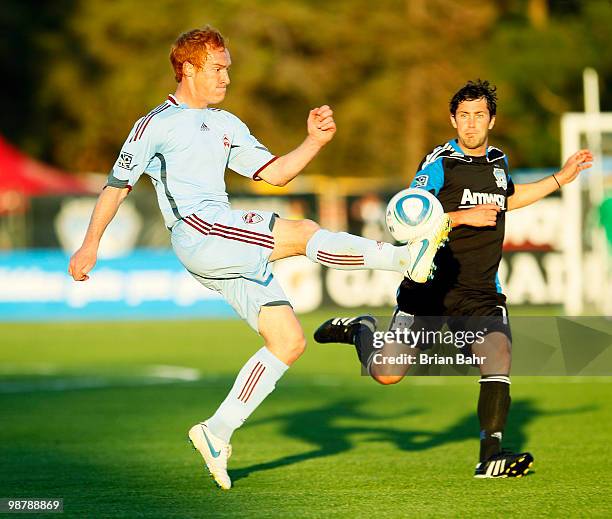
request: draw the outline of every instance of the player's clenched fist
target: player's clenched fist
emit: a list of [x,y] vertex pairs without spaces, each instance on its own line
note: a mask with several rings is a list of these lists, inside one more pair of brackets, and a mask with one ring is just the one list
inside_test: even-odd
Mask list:
[[497,216],[501,209],[497,204],[481,204],[470,209],[449,213],[451,217],[453,227],[461,225],[466,225],[476,227],[495,227],[497,220]]
[[97,258],[96,252],[89,249],[81,248],[76,251],[70,260],[68,271],[75,281],[85,281],[89,279],[88,273],[95,265]]
[[309,136],[322,146],[328,143],[333,137],[336,131],[336,125],[333,116],[333,110],[327,105],[326,105],[310,110],[307,122],[307,127]]

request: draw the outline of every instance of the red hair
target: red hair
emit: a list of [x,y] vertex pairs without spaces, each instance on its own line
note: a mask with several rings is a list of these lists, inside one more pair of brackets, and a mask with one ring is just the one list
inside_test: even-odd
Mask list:
[[208,25],[201,29],[195,29],[182,34],[177,39],[172,46],[170,54],[170,59],[175,75],[176,82],[181,82],[183,75],[183,65],[186,61],[198,67],[205,62],[207,51],[213,49],[225,49],[225,42],[223,36],[217,30]]

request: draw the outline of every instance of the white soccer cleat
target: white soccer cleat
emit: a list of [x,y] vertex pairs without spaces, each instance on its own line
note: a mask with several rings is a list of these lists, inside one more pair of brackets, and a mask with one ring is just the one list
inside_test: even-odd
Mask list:
[[211,433],[207,426],[206,421],[195,425],[189,430],[188,437],[195,450],[199,451],[204,459],[208,471],[216,483],[221,489],[226,490],[230,489],[232,485],[231,480],[227,472],[227,464],[232,452],[231,444],[225,442]]
[[432,226],[430,231],[410,241],[407,245],[410,255],[410,259],[408,267],[404,274],[405,276],[418,283],[424,283],[433,277],[433,273],[436,267],[433,262],[435,256],[438,249],[444,245],[448,239],[448,235],[451,229],[451,219],[445,212],[440,217],[438,222]]

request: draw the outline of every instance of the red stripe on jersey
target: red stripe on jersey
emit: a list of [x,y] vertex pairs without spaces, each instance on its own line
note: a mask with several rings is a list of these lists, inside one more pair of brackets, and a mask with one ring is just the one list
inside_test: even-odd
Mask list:
[[175,98],[171,93],[167,98],[173,105],[178,106],[179,104]]
[[155,115],[164,111],[165,110],[171,106],[167,104],[165,104],[162,108],[155,113],[151,114],[147,119],[147,120],[143,126],[140,131],[140,134],[136,136],[135,140],[139,140],[143,135],[145,130],[149,123]]
[[130,140],[130,142],[135,142],[133,141],[137,140],[137,136],[140,130],[145,122],[150,116],[154,115],[160,111],[165,105],[166,107],[165,103],[158,106],[151,111],[141,119],[137,126],[133,136]]
[[146,119],[147,116],[144,116],[139,122],[135,129],[134,134],[130,140],[130,142],[132,142],[134,141],[137,134],[142,126],[142,125]]
[[274,156],[274,157],[258,169],[252,176],[253,180],[257,181],[261,181],[262,179],[258,176],[260,172],[261,172],[267,167],[279,158],[278,156]]

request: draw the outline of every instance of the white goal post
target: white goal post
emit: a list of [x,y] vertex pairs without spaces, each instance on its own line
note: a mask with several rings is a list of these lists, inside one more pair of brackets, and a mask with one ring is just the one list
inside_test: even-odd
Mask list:
[[[576,181],[563,187],[562,193],[564,210],[562,216],[565,228],[563,246],[564,262],[566,277],[566,288],[564,298],[565,313],[571,316],[583,314],[588,308],[603,314],[610,312],[610,292],[612,288],[610,280],[608,246],[603,229],[596,225],[589,229],[585,224],[585,210],[596,209],[604,199],[606,178],[604,157],[606,152],[602,137],[607,134],[612,135],[612,113],[566,113],[561,118],[562,164],[574,152],[584,147],[589,147],[594,154],[595,160],[592,168],[588,170]],[[599,285],[598,294],[591,308],[585,306],[585,270],[587,266],[585,242],[590,243],[589,276],[594,276]],[[591,207],[582,207],[586,202]]]

